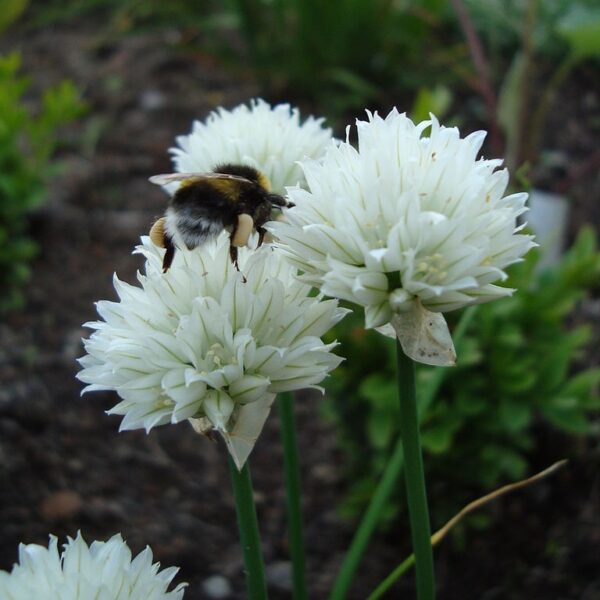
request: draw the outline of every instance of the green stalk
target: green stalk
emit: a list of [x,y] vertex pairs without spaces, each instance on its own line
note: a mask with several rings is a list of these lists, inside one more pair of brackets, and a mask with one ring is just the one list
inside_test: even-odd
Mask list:
[[406,355],[397,340],[397,367],[400,410],[400,434],[403,446],[405,469],[405,479],[413,548],[415,556],[416,565],[417,596],[419,600],[435,600],[435,585],[430,525],[419,431],[419,421],[417,411],[415,387],[415,362]]
[[[504,495],[528,486],[554,473],[567,464],[568,460],[560,460],[549,467],[531,477],[506,485],[490,493],[471,502],[462,509],[431,537],[431,542],[433,548],[443,540],[453,527],[472,512]],[[377,600],[382,597],[396,582],[399,578],[415,564],[415,555],[411,554],[387,576],[367,598],[367,600]]]
[[546,119],[548,112],[551,108],[557,92],[559,88],[573,69],[578,63],[580,59],[575,53],[571,53],[565,57],[553,74],[544,90],[541,98],[537,104],[537,107],[531,116],[531,123],[529,131],[529,141],[526,149],[527,153],[523,158],[532,162],[536,160],[539,153]]
[[329,600],[343,600],[347,594],[357,568],[379,519],[381,513],[394,488],[404,463],[403,450],[401,440],[399,440],[387,464],[382,477],[371,499],[368,507],[358,527],[337,577]]
[[[379,519],[382,510],[391,495],[404,464],[402,441],[398,440],[388,460],[383,474],[372,497],[359,525],[336,578],[329,600],[343,600],[346,596],[351,585],[358,566],[365,552]],[[438,368],[433,371],[420,396],[419,407],[419,415],[423,415],[435,397],[449,369]],[[454,332],[454,339],[456,347],[460,351],[460,343],[466,332],[475,314],[476,307],[469,307],[463,314]]]
[[288,529],[292,566],[293,596],[294,600],[304,600],[308,598],[306,582],[305,565],[305,554],[302,523],[300,476],[294,416],[293,393],[287,392],[279,395],[277,400],[281,426],[281,432],[284,454],[284,470],[286,494]]
[[368,597],[367,600],[378,600],[383,597],[399,578],[415,564],[415,555],[411,554],[386,577]]
[[232,6],[232,9],[239,21],[240,29],[248,50],[253,66],[256,66],[259,62],[262,67],[262,61],[263,57],[261,52],[259,35],[262,30],[261,23],[260,8],[257,3],[252,0],[230,0],[229,4]]
[[238,470],[232,458],[228,456],[233,489],[241,544],[242,548],[246,574],[247,596],[249,600],[267,600],[267,594],[261,545],[249,467],[247,462],[241,471]]

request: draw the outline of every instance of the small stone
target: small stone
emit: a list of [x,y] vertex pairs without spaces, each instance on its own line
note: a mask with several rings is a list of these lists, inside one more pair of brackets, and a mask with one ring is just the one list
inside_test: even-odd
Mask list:
[[67,364],[71,364],[84,353],[83,347],[82,338],[89,336],[88,331],[80,327],[71,330],[63,339],[62,354],[62,358]]
[[109,500],[103,497],[92,497],[94,498],[89,498],[86,504],[86,515],[92,520],[96,522],[105,522],[109,520],[116,520],[120,519],[125,520],[129,517],[127,511],[122,504],[114,500]]
[[229,580],[222,576],[218,575],[215,575],[208,578],[202,582],[202,588],[207,597],[217,599],[227,598],[231,595],[232,589]]
[[73,491],[63,490],[54,493],[44,499],[41,504],[40,508],[40,512],[46,521],[60,521],[69,519],[78,514],[81,510],[83,503],[81,496]]
[[291,563],[288,561],[278,561],[266,566],[265,571],[266,578],[269,586],[280,591],[291,591],[292,587],[292,572]]
[[315,464],[311,469],[311,474],[318,480],[323,483],[331,484],[336,483],[339,479],[339,469],[329,463]]
[[150,111],[157,110],[163,108],[166,102],[166,98],[161,92],[157,90],[152,89],[144,91],[140,97],[139,101],[141,106],[143,110]]

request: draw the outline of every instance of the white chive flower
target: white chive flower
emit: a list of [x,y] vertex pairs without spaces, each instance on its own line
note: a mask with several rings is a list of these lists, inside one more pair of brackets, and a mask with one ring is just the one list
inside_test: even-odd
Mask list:
[[[286,186],[301,184],[304,178],[297,161],[306,158],[319,158],[332,140],[332,131],[323,126],[323,119],[310,116],[301,124],[299,111],[288,104],[280,104],[272,107],[262,99],[253,99],[248,105],[242,104],[229,111],[221,107],[212,112],[205,122],[194,121],[191,134],[176,137],[178,147],[170,148],[176,172],[202,173],[213,171],[219,164],[230,163],[248,165],[262,172],[269,179],[273,193],[283,193]],[[168,187],[172,192],[176,185]]]
[[224,232],[217,240],[193,251],[180,250],[180,259],[166,274],[162,272],[162,251],[144,237],[137,251],[146,258],[145,274],[138,274],[139,287],[124,283],[115,276],[114,283],[120,302],[100,301],[96,306],[102,320],[85,324],[96,331],[84,342],[87,355],[80,359],[82,368],[77,377],[88,384],[84,391],[115,390],[122,399],[108,414],[124,415],[120,430],[143,428],[147,431],[158,425],[191,420],[196,429],[205,432],[213,428],[222,434],[238,467],[242,467],[262,428],[276,393],[317,386],[342,359],[331,351],[337,344],[325,344],[320,338],[347,313],[335,301],[309,297],[311,287],[295,279],[296,271],[268,244],[254,251],[241,248],[239,254],[239,272],[233,267],[229,255],[229,236]]
[[149,546],[132,560],[132,553],[120,535],[116,535],[106,542],[94,541],[89,547],[79,532],[75,540],[69,537],[63,551],[59,553],[57,537],[50,536],[49,548],[35,544],[20,544],[19,549],[19,563],[15,564],[11,572],[0,571],[0,599],[9,600],[179,600],[183,597],[185,584],[180,584],[172,591],[166,591],[179,569],[174,567],[159,571],[160,563],[152,564],[153,556]]
[[288,188],[288,198],[297,206],[286,211],[286,221],[268,224],[281,250],[303,273],[303,280],[319,287],[324,294],[363,305],[367,327],[393,327],[406,353],[416,360],[433,364],[454,364],[454,350],[442,313],[511,294],[513,290],[494,284],[506,278],[505,267],[519,260],[534,244],[531,236],[522,234],[516,220],[525,210],[526,193],[504,195],[510,178],[501,160],[477,159],[486,132],[478,131],[462,139],[457,128],[441,126],[435,118],[416,124],[395,109],[385,118],[368,112],[368,121],[357,121],[358,150],[349,143],[331,144],[322,160],[302,161],[308,189]]

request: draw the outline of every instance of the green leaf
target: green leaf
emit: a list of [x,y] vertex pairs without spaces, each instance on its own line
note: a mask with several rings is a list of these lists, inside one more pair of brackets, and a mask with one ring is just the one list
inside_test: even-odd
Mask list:
[[511,353],[507,361],[498,363],[498,389],[504,394],[518,395],[532,389],[538,379],[538,375],[530,363],[530,361],[525,361],[519,362],[519,357]]
[[532,405],[525,400],[521,401],[505,398],[501,403],[499,409],[499,415],[505,427],[508,432],[515,433],[523,429],[529,425],[533,417]]
[[340,68],[326,70],[326,78],[330,81],[338,85],[347,92],[353,93],[358,97],[364,100],[368,100],[376,97],[379,93],[379,89],[365,78],[355,73],[348,69]]
[[590,225],[584,225],[579,231],[575,242],[568,253],[576,260],[580,261],[586,258],[594,257],[597,249],[596,233]]
[[498,98],[497,113],[498,121],[505,133],[507,141],[507,152],[513,156],[516,151],[520,134],[518,115],[520,114],[521,106],[521,90],[524,84],[525,69],[526,63],[522,52],[518,52],[515,56],[501,86]]
[[389,418],[388,414],[380,411],[374,411],[369,414],[367,421],[367,432],[369,440],[374,447],[380,449],[388,447],[392,439],[392,436],[395,432],[395,424],[394,420]]
[[578,405],[579,405],[577,397],[570,397],[558,396],[551,399],[548,405],[558,410],[564,410],[562,411],[577,409]]
[[584,6],[578,3],[573,3],[572,9],[559,21],[557,29],[559,33],[569,44],[574,55],[581,59],[600,55],[600,7]]
[[561,343],[554,346],[548,353],[544,362],[538,370],[538,377],[540,384],[540,390],[547,393],[560,387],[567,377],[569,367],[575,355],[576,350],[580,348],[588,342],[590,338],[590,330],[587,326],[582,326],[566,334],[562,334]]
[[436,427],[429,428],[422,432],[421,437],[421,443],[424,449],[433,454],[440,454],[447,451],[451,445],[454,433],[453,428],[446,426],[446,424],[441,424]]
[[0,33],[3,32],[18,19],[27,7],[30,2],[27,0],[2,0],[2,8],[0,11]]
[[487,409],[490,407],[490,399],[482,394],[477,394],[467,388],[463,390],[459,388],[456,392],[456,410],[467,416],[472,416],[483,413]]
[[499,332],[496,339],[497,343],[504,345],[510,348],[518,348],[525,343],[525,339],[523,333],[517,324],[506,323],[505,327]]
[[448,87],[438,84],[434,88],[424,87],[420,88],[414,101],[412,109],[410,113],[414,122],[420,122],[429,119],[429,113],[434,114],[438,119],[442,119],[447,113],[452,101],[452,93]]
[[370,376],[364,379],[359,388],[359,393],[367,399],[375,404],[379,408],[391,407],[394,411],[396,410],[397,390],[396,386],[392,379],[378,373]]
[[[29,87],[29,79],[19,73],[21,62],[18,52],[0,58],[0,174],[0,219],[1,229],[0,244],[0,311],[17,308],[23,298],[17,289],[30,277],[30,270],[27,264],[37,252],[37,246],[27,235],[28,215],[32,208],[44,200],[46,181],[55,171],[51,162],[52,153],[60,138],[56,133],[56,126],[73,118],[80,104],[78,92],[73,84],[64,82],[44,93],[40,107],[30,108],[33,99],[23,102],[23,95]],[[23,7],[8,0],[2,6],[0,24]]]
[[479,340],[473,337],[465,337],[456,348],[457,354],[457,369],[465,369],[481,363],[485,359],[481,350]]
[[[560,429],[577,434],[584,434],[590,432],[590,423],[584,413],[576,407],[576,400],[565,398],[559,398],[552,405],[542,407],[542,412],[550,422]],[[562,403],[566,407],[560,407]]]
[[[512,479],[518,479],[522,477],[526,471],[527,467],[527,463],[523,457],[516,451],[504,446],[490,444],[482,448],[481,453],[483,460],[493,464],[498,473],[503,473]],[[489,480],[488,483],[494,484],[497,482]]]
[[600,384],[600,368],[595,368],[587,370],[572,377],[561,390],[561,394],[568,396],[573,396],[580,397],[590,394],[592,389]]

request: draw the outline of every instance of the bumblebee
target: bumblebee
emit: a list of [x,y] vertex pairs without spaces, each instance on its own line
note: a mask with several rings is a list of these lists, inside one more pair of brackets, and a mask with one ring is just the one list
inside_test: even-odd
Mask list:
[[173,182],[182,182],[172,197],[164,216],[157,220],[151,228],[150,237],[154,244],[166,249],[163,261],[163,272],[167,271],[171,265],[177,248],[186,247],[191,250],[215,237],[223,230],[230,231],[230,259],[238,270],[238,248],[246,245],[251,234],[255,230],[259,233],[258,246],[263,243],[266,232],[263,226],[271,217],[271,209],[294,206],[283,197],[270,192],[270,184],[266,176],[252,167],[234,164],[218,165],[212,173],[178,173],[152,176],[149,181],[161,186]]

